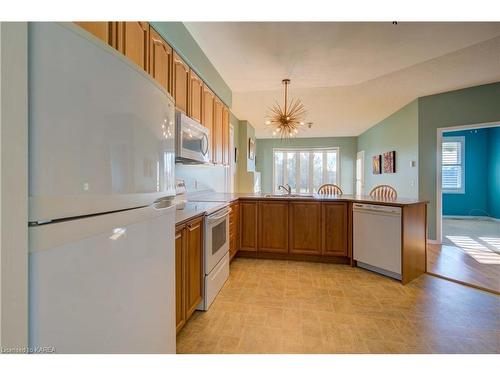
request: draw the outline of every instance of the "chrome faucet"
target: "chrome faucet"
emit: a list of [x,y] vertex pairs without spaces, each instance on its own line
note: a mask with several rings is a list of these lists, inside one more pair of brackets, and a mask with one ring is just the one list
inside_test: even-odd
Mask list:
[[289,184],[284,184],[286,185],[280,185],[278,186],[278,190],[282,190],[286,191],[289,196],[291,193],[291,188]]

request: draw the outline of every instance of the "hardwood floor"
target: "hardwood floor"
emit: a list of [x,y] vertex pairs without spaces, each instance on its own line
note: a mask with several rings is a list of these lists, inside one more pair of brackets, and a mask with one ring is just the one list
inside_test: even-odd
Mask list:
[[428,244],[427,249],[427,272],[492,291],[496,293],[500,293],[500,265],[497,260],[500,256],[494,252],[489,252],[483,255],[480,250],[474,249],[462,249],[455,246]]
[[177,338],[177,353],[500,353],[500,300],[499,296],[428,275],[423,275],[404,286],[396,281],[359,268],[352,268],[345,265],[274,260],[236,258],[231,265],[231,276],[207,313],[196,311]]

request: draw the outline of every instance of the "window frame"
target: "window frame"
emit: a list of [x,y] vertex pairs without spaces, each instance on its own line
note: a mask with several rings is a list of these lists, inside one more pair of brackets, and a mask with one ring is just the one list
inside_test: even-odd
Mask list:
[[[339,185],[341,179],[340,172],[341,174],[340,158],[341,160],[340,151],[340,147],[278,147],[272,149],[272,193],[275,194],[279,192],[275,183],[276,172],[275,167],[275,152],[285,152],[283,153],[291,152],[297,153],[298,152],[307,152],[312,153],[320,151],[325,153],[329,151],[333,151],[336,152],[336,179],[335,184]],[[300,176],[300,156],[298,156],[295,168],[296,176]],[[288,183],[287,179],[288,175],[287,170],[289,169],[283,167],[283,178],[284,184]],[[300,187],[295,194],[314,194],[318,191],[309,191],[305,193],[300,193]],[[308,179],[312,186],[313,173],[311,173],[311,169],[309,169],[309,174]],[[327,173],[324,169],[322,179],[324,182],[325,174]],[[286,161],[287,160],[284,153],[283,164],[284,166]]]
[[[443,136],[441,142],[441,186],[442,194],[465,194],[465,176],[466,172],[465,165],[465,161],[466,157],[465,152],[465,136]],[[460,165],[461,169],[461,187],[456,189],[444,188],[443,185],[444,178],[443,177],[443,166],[452,166],[455,165]],[[443,152],[444,148],[444,143],[448,143],[450,142],[455,142],[460,143],[461,163],[459,164],[444,164]]]

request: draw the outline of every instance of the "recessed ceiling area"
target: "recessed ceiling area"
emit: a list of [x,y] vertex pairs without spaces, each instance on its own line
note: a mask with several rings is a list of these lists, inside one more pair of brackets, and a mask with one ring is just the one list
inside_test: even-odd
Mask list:
[[273,130],[265,126],[265,117],[269,107],[277,100],[282,101],[281,79],[291,78],[290,96],[300,98],[308,112],[306,120],[314,123],[313,127],[300,132],[300,137],[347,136],[358,135],[417,97],[492,82],[500,81],[500,23],[393,23],[287,22],[189,22],[185,25],[233,92],[233,112],[240,120],[247,120],[255,127],[257,138],[271,137]]

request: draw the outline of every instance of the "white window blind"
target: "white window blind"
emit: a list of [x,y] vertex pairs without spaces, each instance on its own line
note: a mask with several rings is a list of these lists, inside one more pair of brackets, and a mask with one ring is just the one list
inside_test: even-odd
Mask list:
[[464,151],[465,141],[464,137],[444,137],[442,143],[442,190],[446,193],[464,193],[465,189],[464,179],[465,175],[465,165],[464,161],[465,157]]
[[281,148],[279,149],[273,149],[273,193],[278,192],[279,185],[289,184],[293,193],[316,193],[321,184],[330,183],[338,184],[339,168],[339,148],[309,148],[293,149]]

